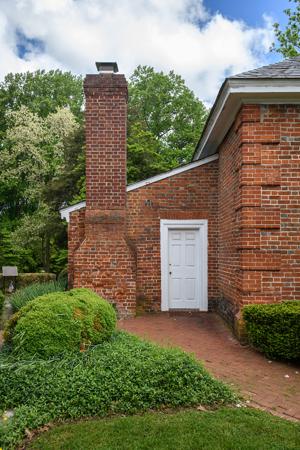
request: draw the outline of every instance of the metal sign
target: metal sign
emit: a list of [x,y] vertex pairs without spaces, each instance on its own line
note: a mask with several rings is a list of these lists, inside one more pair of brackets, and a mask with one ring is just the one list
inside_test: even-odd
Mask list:
[[2,266],[2,271],[3,277],[14,277],[18,276],[18,270],[16,266]]

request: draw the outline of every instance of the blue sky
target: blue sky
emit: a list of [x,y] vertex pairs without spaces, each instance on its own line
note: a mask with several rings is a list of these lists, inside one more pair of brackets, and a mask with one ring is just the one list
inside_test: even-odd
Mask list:
[[272,17],[277,21],[281,22],[285,22],[285,17],[283,10],[290,7],[291,3],[287,0],[207,0],[206,3],[207,7],[213,11],[219,11],[231,19],[241,19],[251,26],[261,26],[263,23],[262,15],[266,14]]
[[55,69],[68,70],[80,74],[95,72],[95,61],[116,60],[120,70],[128,77],[139,64],[152,66],[156,69],[166,71],[173,70],[182,76],[199,97],[208,103],[213,101],[225,76],[237,73],[279,60],[278,54],[270,54],[269,49],[274,39],[272,23],[277,20],[283,25],[286,20],[283,10],[291,5],[287,0],[81,0],[0,0],[0,80],[6,73],[42,69]]
[[[266,15],[272,18],[272,23],[277,22],[284,26],[287,22],[287,18],[284,12],[284,10],[291,7],[293,5],[287,0],[206,0],[206,5],[209,10],[214,12],[218,11],[231,20],[242,20],[249,26],[257,27],[262,26],[264,21],[263,17]],[[277,62],[281,57],[275,53],[269,53],[266,57],[266,61],[270,63]]]

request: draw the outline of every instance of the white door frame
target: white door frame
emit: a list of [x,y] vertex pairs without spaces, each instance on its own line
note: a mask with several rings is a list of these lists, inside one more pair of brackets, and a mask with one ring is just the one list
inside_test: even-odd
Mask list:
[[200,253],[200,286],[199,311],[208,311],[208,258],[207,254],[208,240],[208,222],[206,219],[200,220],[170,220],[160,219],[160,241],[161,263],[161,311],[169,311],[169,285],[168,242],[168,237],[169,229],[192,229],[200,231],[199,235],[200,243],[199,247]]

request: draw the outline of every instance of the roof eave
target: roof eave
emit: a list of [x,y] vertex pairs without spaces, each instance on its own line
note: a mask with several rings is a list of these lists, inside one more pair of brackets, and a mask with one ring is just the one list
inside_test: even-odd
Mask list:
[[248,103],[263,104],[300,103],[300,78],[287,78],[283,79],[277,78],[251,78],[247,79],[239,78],[227,78],[224,82],[221,88],[214,104],[194,153],[193,160],[205,158],[218,152],[219,147],[232,124],[242,104]]

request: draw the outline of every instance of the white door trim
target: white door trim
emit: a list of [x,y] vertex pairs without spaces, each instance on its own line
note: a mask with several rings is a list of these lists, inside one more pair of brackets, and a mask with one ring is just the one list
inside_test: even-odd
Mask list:
[[199,311],[208,311],[208,258],[207,254],[208,240],[207,236],[208,224],[208,220],[170,220],[160,219],[160,241],[161,263],[161,311],[169,311],[169,276],[168,253],[168,237],[169,229],[196,229],[200,230],[200,243],[199,247],[200,253],[200,265],[201,269],[200,274],[200,288]]

